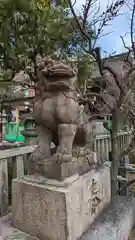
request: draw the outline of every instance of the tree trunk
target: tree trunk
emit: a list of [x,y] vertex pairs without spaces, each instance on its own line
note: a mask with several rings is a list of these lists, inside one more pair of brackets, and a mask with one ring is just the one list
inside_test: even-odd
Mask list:
[[111,136],[112,152],[112,157],[111,174],[111,195],[114,196],[116,195],[117,191],[117,177],[118,173],[119,159],[118,141],[117,139],[118,127],[119,122],[118,121],[119,116],[119,112],[117,109],[116,111],[112,113],[112,132]]

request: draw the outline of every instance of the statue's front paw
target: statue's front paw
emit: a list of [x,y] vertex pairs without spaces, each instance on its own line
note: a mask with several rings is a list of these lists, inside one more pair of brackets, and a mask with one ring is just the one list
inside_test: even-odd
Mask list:
[[57,164],[58,163],[62,163],[71,162],[72,160],[72,155],[68,154],[56,153],[55,155]]
[[29,156],[28,161],[28,172],[29,174],[38,173],[42,172],[43,169],[44,157],[45,159],[44,154],[41,153],[39,148],[37,146],[37,149]]

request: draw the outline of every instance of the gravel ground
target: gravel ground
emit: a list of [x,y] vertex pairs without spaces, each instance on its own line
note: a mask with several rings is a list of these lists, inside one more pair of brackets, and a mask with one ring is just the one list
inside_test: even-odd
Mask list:
[[135,240],[135,225],[132,230],[128,240]]

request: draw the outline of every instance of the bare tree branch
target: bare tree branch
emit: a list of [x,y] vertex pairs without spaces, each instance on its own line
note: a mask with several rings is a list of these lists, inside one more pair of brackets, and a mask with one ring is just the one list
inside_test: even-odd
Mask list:
[[123,81],[126,80],[129,76],[135,69],[134,67],[131,67],[123,76]]
[[135,0],[133,6],[132,11],[131,24],[130,29],[131,27],[131,40],[132,48],[134,55],[134,59],[135,57],[135,46],[134,37],[133,28],[134,24],[135,10]]
[[83,16],[84,14],[83,25],[83,29],[85,29],[86,24],[87,20],[90,7],[93,0],[88,0],[88,4],[86,1],[86,4],[84,6],[84,13]]
[[113,31],[109,31],[111,32],[108,32],[102,35],[100,35],[98,39],[99,39],[108,35],[112,33],[113,33]]
[[86,103],[90,102],[89,96],[90,97],[95,96],[96,97],[103,101],[106,106],[111,110],[110,106],[105,100],[103,97],[104,96],[100,96],[102,95],[97,93],[91,92],[93,93],[86,93],[86,98],[81,98],[80,102],[82,103]]
[[103,66],[103,71],[106,70],[110,72],[113,76],[117,85],[119,88],[122,93],[123,91],[123,89],[120,82],[120,76],[112,67],[108,66]]
[[128,47],[127,47],[123,36],[120,36],[120,37],[122,40],[124,46],[127,50],[131,51],[132,50]]
[[84,31],[82,26],[81,25],[75,12],[72,4],[71,0],[68,0],[69,6],[73,15],[76,22],[79,30],[80,30],[80,32],[82,35],[82,37],[90,41],[91,40],[88,34]]

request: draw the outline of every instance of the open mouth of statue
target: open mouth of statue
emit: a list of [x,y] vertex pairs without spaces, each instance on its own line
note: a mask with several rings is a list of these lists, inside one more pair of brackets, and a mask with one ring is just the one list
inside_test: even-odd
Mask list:
[[54,82],[50,82],[48,88],[49,91],[62,91],[70,89],[69,88],[69,83],[67,82],[60,81],[56,81]]

